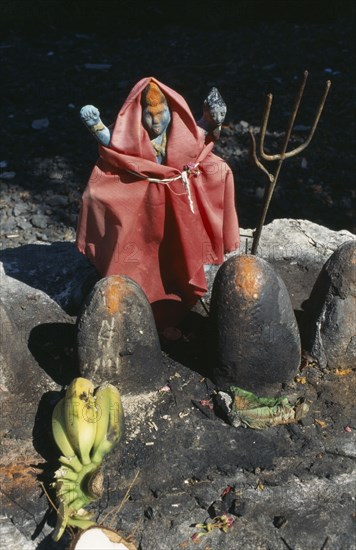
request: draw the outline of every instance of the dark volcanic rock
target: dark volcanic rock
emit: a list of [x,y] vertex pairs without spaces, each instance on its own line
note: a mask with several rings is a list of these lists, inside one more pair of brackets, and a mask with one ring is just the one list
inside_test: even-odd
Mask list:
[[9,276],[19,280],[36,289],[42,290],[46,294],[70,315],[77,314],[84,300],[99,278],[98,273],[83,254],[79,253],[74,244],[67,242],[55,242],[50,245],[40,244],[29,244],[12,249],[1,251],[0,258],[3,263],[4,272]]
[[12,216],[6,220],[6,221],[1,224],[1,228],[3,232],[6,232],[11,231],[15,229],[17,224],[16,222],[16,218]]
[[337,249],[325,264],[313,288],[307,307],[310,319],[310,332],[309,351],[318,360],[321,367],[342,368],[354,367],[356,362],[356,326],[355,322],[356,306],[356,241],[351,241],[343,244]]
[[[26,343],[22,341],[22,335],[12,320],[10,315],[3,303],[0,300],[0,323],[1,327],[0,336],[0,362],[1,366],[0,377],[0,382],[2,390],[5,394],[10,393],[14,393],[18,394],[24,392],[31,384],[31,373],[30,369],[26,368],[31,361],[31,358],[27,348]],[[16,357],[13,351],[16,350]]]
[[0,268],[0,301],[2,305],[1,318],[3,360],[1,365],[4,377],[5,390],[12,390],[17,383],[15,395],[30,391],[31,400],[36,400],[47,390],[58,389],[58,385],[62,386],[70,381],[76,374],[76,362],[73,351],[74,342],[74,320],[70,317],[52,300],[45,293],[8,276]]
[[78,353],[81,372],[83,376],[91,379],[98,384],[106,381],[110,381],[119,387],[124,393],[156,387],[161,379],[161,352],[157,332],[150,305],[144,293],[137,283],[125,276],[110,276],[99,281],[88,298],[79,317],[78,326]]
[[300,336],[290,299],[285,284],[266,261],[254,256],[243,255],[230,258],[220,268],[214,282],[212,297],[211,313],[214,330],[216,334],[217,357],[213,372],[214,381],[222,388],[234,384],[246,389],[258,391],[275,383],[281,383],[290,380],[295,373],[300,363]]
[[35,214],[31,219],[31,221],[34,227],[44,229],[46,228],[48,223],[48,217],[41,214]]

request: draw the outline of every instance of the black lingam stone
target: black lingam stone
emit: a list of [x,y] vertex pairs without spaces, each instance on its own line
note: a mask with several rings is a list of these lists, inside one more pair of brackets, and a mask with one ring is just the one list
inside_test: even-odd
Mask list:
[[305,309],[309,318],[309,337],[308,350],[318,361],[321,367],[345,369],[354,367],[356,363],[356,239],[342,244],[325,263],[313,288]]
[[127,276],[110,276],[100,280],[95,286],[83,307],[78,320],[78,346],[79,366],[81,375],[92,380],[97,384],[108,381],[118,386],[123,394],[141,390],[149,391],[163,383],[161,366],[162,358],[158,336],[151,308],[146,296],[140,286]]
[[285,285],[281,278],[265,260],[251,255],[232,256],[221,266],[214,281],[211,305],[211,316],[215,338],[215,359],[213,367],[213,380],[222,389],[226,389],[231,385],[236,385],[245,389],[258,392],[267,389],[273,384],[286,382],[295,375],[301,360],[301,348],[299,331],[289,295]]

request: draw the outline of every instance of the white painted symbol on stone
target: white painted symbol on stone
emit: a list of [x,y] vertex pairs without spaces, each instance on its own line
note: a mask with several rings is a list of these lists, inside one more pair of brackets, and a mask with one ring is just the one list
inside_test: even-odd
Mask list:
[[110,345],[111,345],[114,334],[115,320],[115,318],[111,318],[110,323],[106,320],[104,319],[102,322],[100,330],[98,336],[98,344],[100,349],[104,350],[109,349]]
[[101,357],[96,359],[94,363],[94,373],[97,373],[99,371],[101,376],[108,376],[106,377],[112,376],[114,372],[118,373],[120,369],[120,362],[118,357],[116,358]]

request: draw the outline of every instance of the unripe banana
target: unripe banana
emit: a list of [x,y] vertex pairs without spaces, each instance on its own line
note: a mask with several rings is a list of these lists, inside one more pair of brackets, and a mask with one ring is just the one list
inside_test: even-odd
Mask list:
[[56,479],[60,480],[77,481],[78,479],[78,473],[73,471],[73,470],[65,466],[61,466],[58,470],[55,471],[54,476]]
[[56,490],[56,497],[60,497],[67,493],[71,493],[76,492],[77,487],[77,483],[73,481],[62,480],[55,483],[53,484]]
[[75,496],[70,502],[68,499],[67,504],[68,508],[69,507],[71,511],[77,511],[81,509],[86,505],[89,503],[85,501],[85,500],[77,496]]
[[94,385],[91,381],[80,377],[73,380],[67,389],[64,402],[64,414],[66,431],[70,442],[74,450],[78,455],[81,461],[85,465],[91,464],[90,453],[95,439],[96,431],[96,419],[97,421],[95,402],[93,394],[94,390]]
[[111,399],[110,398],[110,392],[107,388],[107,383],[97,388],[94,393],[95,401],[97,412],[97,419],[96,434],[94,443],[92,448],[91,455],[92,461],[95,462],[92,457],[96,456],[98,450],[103,441],[106,440],[107,431],[108,431],[110,412]]
[[96,436],[91,454],[91,461],[98,464],[102,462],[104,456],[112,449],[115,444],[121,437],[123,430],[124,415],[122,405],[120,393],[116,387],[109,383],[106,383],[96,389],[94,395],[96,399],[97,414],[98,416]]
[[69,510],[62,500],[59,504],[57,514],[57,519],[56,526],[52,534],[52,537],[54,541],[59,541],[63,534],[66,528],[68,522],[69,514]]
[[75,451],[72,446],[67,435],[66,430],[64,415],[64,398],[62,398],[56,405],[53,411],[52,416],[52,430],[54,439],[56,443],[63,455],[73,462],[77,467],[79,460],[75,461]]
[[78,497],[77,492],[74,490],[69,491],[64,493],[57,493],[57,498],[60,503],[61,501],[66,505],[64,506],[70,507],[71,502],[75,501]]
[[72,457],[70,457],[60,456],[58,460],[62,464],[69,467],[70,468],[74,471],[78,473],[82,470],[83,466],[76,455]]
[[73,506],[68,507],[67,503],[60,501],[57,514],[57,521],[56,526],[52,534],[53,541],[59,541],[68,525],[85,529],[97,524],[90,519],[91,516],[82,509],[80,505],[80,501],[78,498],[75,502],[75,505],[79,507],[77,509],[73,509]]

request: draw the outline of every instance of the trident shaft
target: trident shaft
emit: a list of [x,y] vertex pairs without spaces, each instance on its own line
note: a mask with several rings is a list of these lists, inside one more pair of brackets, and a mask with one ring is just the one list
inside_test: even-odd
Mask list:
[[291,135],[299,108],[308,76],[308,71],[305,71],[301,85],[297,94],[284,139],[281,152],[276,154],[267,154],[264,148],[264,145],[268,122],[273,98],[272,94],[268,94],[262,120],[259,143],[259,155],[261,159],[267,162],[278,161],[274,174],[271,173],[258,158],[256,150],[256,142],[252,130],[249,131],[251,143],[251,156],[257,167],[263,171],[268,177],[268,183],[265,190],[264,201],[262,213],[257,227],[254,236],[251,253],[256,255],[262,230],[282,165],[284,160],[297,155],[308,147],[314,135],[331,85],[331,80],[326,82],[325,90],[319,105],[309,134],[304,143],[292,150],[287,151]]

